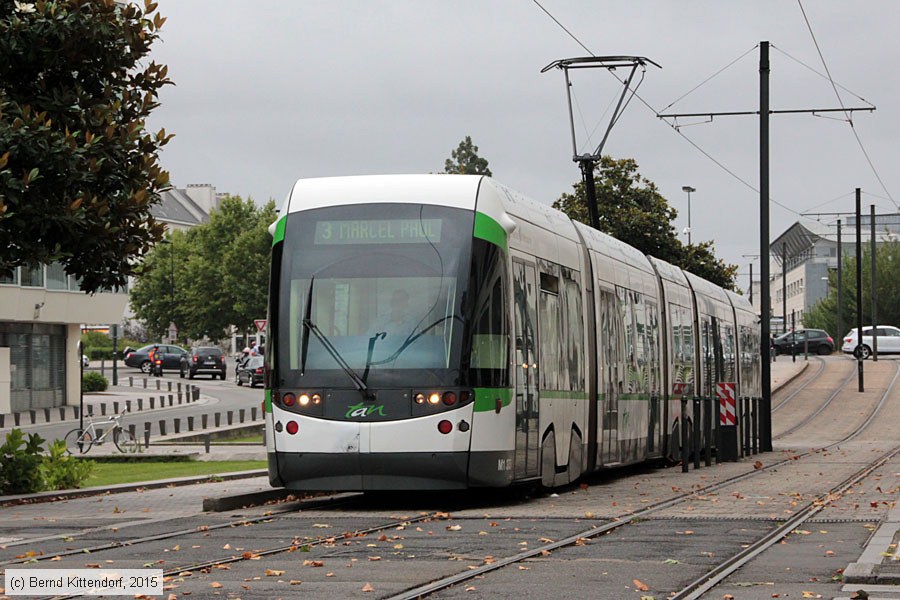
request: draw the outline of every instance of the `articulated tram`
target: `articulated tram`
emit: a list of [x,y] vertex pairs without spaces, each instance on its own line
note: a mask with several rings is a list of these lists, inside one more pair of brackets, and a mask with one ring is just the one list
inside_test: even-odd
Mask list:
[[760,376],[759,327],[747,300],[582,224],[549,207],[530,200],[487,177],[443,174],[302,179],[297,181],[275,225],[269,300],[266,389],[266,437],[270,483],[294,490],[382,490],[496,487],[536,481],[553,488],[597,470],[680,454],[681,396],[715,396],[717,382],[733,383],[738,396],[758,395]]

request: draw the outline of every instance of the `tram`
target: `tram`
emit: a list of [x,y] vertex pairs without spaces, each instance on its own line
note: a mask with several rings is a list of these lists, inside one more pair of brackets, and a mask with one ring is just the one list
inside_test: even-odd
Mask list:
[[747,300],[567,217],[484,176],[438,174],[316,178],[297,181],[272,228],[273,248],[269,299],[265,417],[270,484],[293,490],[425,490],[507,486],[524,482],[558,487],[596,470],[680,455],[681,396],[714,395],[717,382],[734,383],[738,395],[759,395],[759,327]]

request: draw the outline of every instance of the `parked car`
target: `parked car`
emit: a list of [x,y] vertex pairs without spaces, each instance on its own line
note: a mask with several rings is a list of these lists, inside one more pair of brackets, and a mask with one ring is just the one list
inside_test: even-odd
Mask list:
[[178,370],[180,367],[181,357],[187,354],[186,350],[175,345],[159,344],[150,344],[139,349],[125,353],[124,365],[135,368],[139,368],[144,374],[149,374],[151,370],[151,366],[149,355],[154,346],[158,346],[160,350],[164,355],[163,370]]
[[800,329],[793,332],[789,332],[775,338],[774,343],[774,347],[775,353],[779,355],[788,354],[803,354],[806,348],[808,352],[823,355],[831,354],[834,349],[834,340],[824,330],[816,329]]
[[82,367],[84,368],[88,368],[90,363],[89,359],[86,355],[82,355]]
[[[879,354],[886,353],[900,353],[900,329],[892,326],[877,326],[874,333],[877,337],[877,350]],[[868,358],[872,353],[873,349],[873,343],[872,326],[866,326],[862,328],[863,330],[863,339],[860,348],[861,354],[864,359]],[[855,327],[843,337],[842,351],[846,353],[854,353],[858,345],[857,336],[858,331]]]
[[223,380],[226,378],[226,371],[225,356],[221,349],[217,347],[197,347],[191,349],[188,353],[182,356],[179,369],[181,378],[187,377],[192,380],[198,374],[210,374],[214,380],[217,376]]
[[238,367],[236,378],[237,385],[240,386],[246,383],[251,387],[255,387],[257,384],[264,385],[264,358],[261,356],[254,356]]

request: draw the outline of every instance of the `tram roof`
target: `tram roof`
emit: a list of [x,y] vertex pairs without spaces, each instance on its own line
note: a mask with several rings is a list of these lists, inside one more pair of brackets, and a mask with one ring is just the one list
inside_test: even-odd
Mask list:
[[299,179],[294,185],[288,200],[286,212],[288,213],[330,206],[379,203],[412,203],[445,206],[474,210],[482,175],[413,174],[409,175],[369,175]]

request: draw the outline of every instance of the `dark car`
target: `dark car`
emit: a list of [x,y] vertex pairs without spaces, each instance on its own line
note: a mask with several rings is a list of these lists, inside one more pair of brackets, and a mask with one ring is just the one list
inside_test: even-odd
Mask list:
[[145,374],[149,374],[151,370],[151,365],[149,355],[150,352],[156,345],[164,356],[163,370],[176,370],[180,368],[181,357],[187,354],[187,351],[177,346],[165,344],[150,344],[139,349],[126,352],[124,362],[126,366],[138,368]]
[[264,358],[261,356],[252,356],[246,362],[239,366],[236,375],[236,383],[240,386],[245,383],[254,388],[257,384],[264,385]]
[[220,379],[224,380],[226,376],[226,371],[225,356],[221,349],[214,347],[197,347],[192,349],[185,355],[181,358],[180,367],[180,378],[186,377],[192,379],[198,374],[210,374],[214,380],[217,375]]
[[778,355],[803,354],[806,347],[809,353],[824,355],[831,354],[834,349],[834,343],[832,338],[824,330],[814,329],[800,329],[793,332],[788,332],[774,339],[774,350]]

